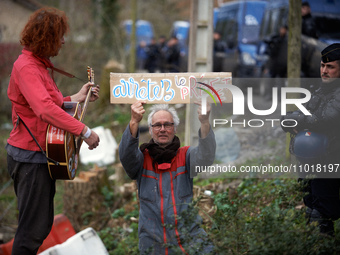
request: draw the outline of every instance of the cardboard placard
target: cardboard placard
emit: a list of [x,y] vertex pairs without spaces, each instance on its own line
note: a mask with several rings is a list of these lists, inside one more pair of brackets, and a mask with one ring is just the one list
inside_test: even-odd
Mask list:
[[215,97],[224,102],[232,102],[232,94],[226,87],[226,85],[232,84],[231,72],[208,72],[206,73],[110,73],[110,102],[113,104],[132,104],[139,100],[145,100],[149,103],[155,104],[158,103],[175,104],[179,103],[186,104],[190,103],[190,100],[200,99],[204,93],[208,93],[211,98]]

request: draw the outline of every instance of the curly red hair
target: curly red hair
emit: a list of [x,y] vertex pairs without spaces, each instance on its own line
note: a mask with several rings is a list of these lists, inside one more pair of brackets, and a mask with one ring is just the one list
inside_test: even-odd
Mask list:
[[36,11],[31,15],[29,20],[23,30],[21,34],[21,39],[20,41],[21,45],[28,47],[35,55],[43,57],[56,56],[62,44],[61,38],[69,31],[69,27],[66,16],[64,12],[52,7],[45,7]]

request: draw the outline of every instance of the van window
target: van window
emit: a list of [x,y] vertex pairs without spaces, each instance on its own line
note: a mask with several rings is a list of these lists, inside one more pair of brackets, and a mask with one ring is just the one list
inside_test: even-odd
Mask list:
[[271,16],[269,11],[266,11],[264,15],[262,25],[261,23],[260,33],[260,37],[262,38],[268,35],[268,34],[270,19]]
[[273,10],[271,17],[269,31],[267,31],[271,34],[277,34],[278,32],[279,25],[278,24],[280,16],[280,9],[275,9],[277,10]]
[[185,44],[187,44],[188,39],[189,35],[190,23],[187,21],[175,21],[173,24],[171,33],[171,36],[176,36],[180,43]]
[[237,43],[238,33],[237,35],[238,29],[238,21],[237,23],[238,8],[234,8],[226,11],[222,11],[219,13],[219,17],[221,17],[218,21],[216,25],[216,29],[221,35],[222,40],[224,40],[227,44],[229,48],[233,48]]
[[[153,36],[153,25],[148,21],[142,20],[138,20],[136,23],[136,29],[137,43],[141,43],[139,42],[144,41],[148,44],[150,43]],[[129,38],[130,38],[132,30],[132,21],[130,20],[126,20],[123,22],[123,26],[128,37]]]
[[287,20],[288,10],[285,8],[280,8],[278,9],[270,9],[272,10],[266,12],[264,19],[263,26],[260,34],[262,38],[263,37],[266,37],[271,36],[274,34],[278,34],[280,26],[287,25]]

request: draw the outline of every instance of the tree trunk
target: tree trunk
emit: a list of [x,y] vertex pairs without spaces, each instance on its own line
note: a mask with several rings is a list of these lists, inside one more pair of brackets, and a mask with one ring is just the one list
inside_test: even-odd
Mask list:
[[[301,14],[301,10],[302,0],[289,0],[289,6],[288,29],[289,27],[288,34],[288,46],[287,67],[288,83],[288,87],[300,87],[301,60],[301,21],[302,19]],[[291,134],[287,133],[286,138],[286,158],[290,158],[289,146],[290,142],[290,135]],[[287,105],[287,111],[292,111],[296,110],[295,105]],[[289,98],[298,98],[299,94],[291,93],[286,96]]]
[[136,60],[136,30],[137,12],[137,0],[132,0],[132,24],[131,35],[130,46],[129,67],[129,71],[130,73],[134,73],[135,72]]
[[100,219],[100,214],[105,210],[104,201],[104,197],[102,193],[101,188],[105,186],[109,187],[107,172],[105,168],[100,168],[96,167],[86,172],[84,171],[80,172],[78,177],[75,177],[74,180],[70,180],[65,181],[64,190],[64,213],[69,219],[73,226],[76,231],[80,231],[84,225],[88,225],[89,223],[96,224]]
[[302,21],[301,14],[301,7],[302,3],[301,0],[289,0],[289,20],[288,28],[289,26],[288,35],[288,49],[287,66],[288,78],[295,78],[293,79],[289,79],[288,86],[293,87],[300,87],[300,79],[299,81],[301,70],[301,19]]

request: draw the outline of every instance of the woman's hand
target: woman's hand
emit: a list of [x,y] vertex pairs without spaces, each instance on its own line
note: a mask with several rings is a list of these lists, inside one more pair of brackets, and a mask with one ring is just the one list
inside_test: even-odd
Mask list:
[[75,102],[79,102],[81,103],[85,101],[89,88],[90,89],[92,90],[91,95],[89,101],[92,102],[98,99],[99,97],[100,86],[98,85],[94,85],[93,83],[87,82],[89,83],[84,84],[82,88],[81,88],[79,92],[71,96],[71,101]]
[[[88,144],[88,148],[91,150],[95,149],[99,144],[100,140],[99,136],[92,130],[86,126],[85,126],[81,134],[83,140]],[[87,134],[89,135],[86,137],[83,136]]]

